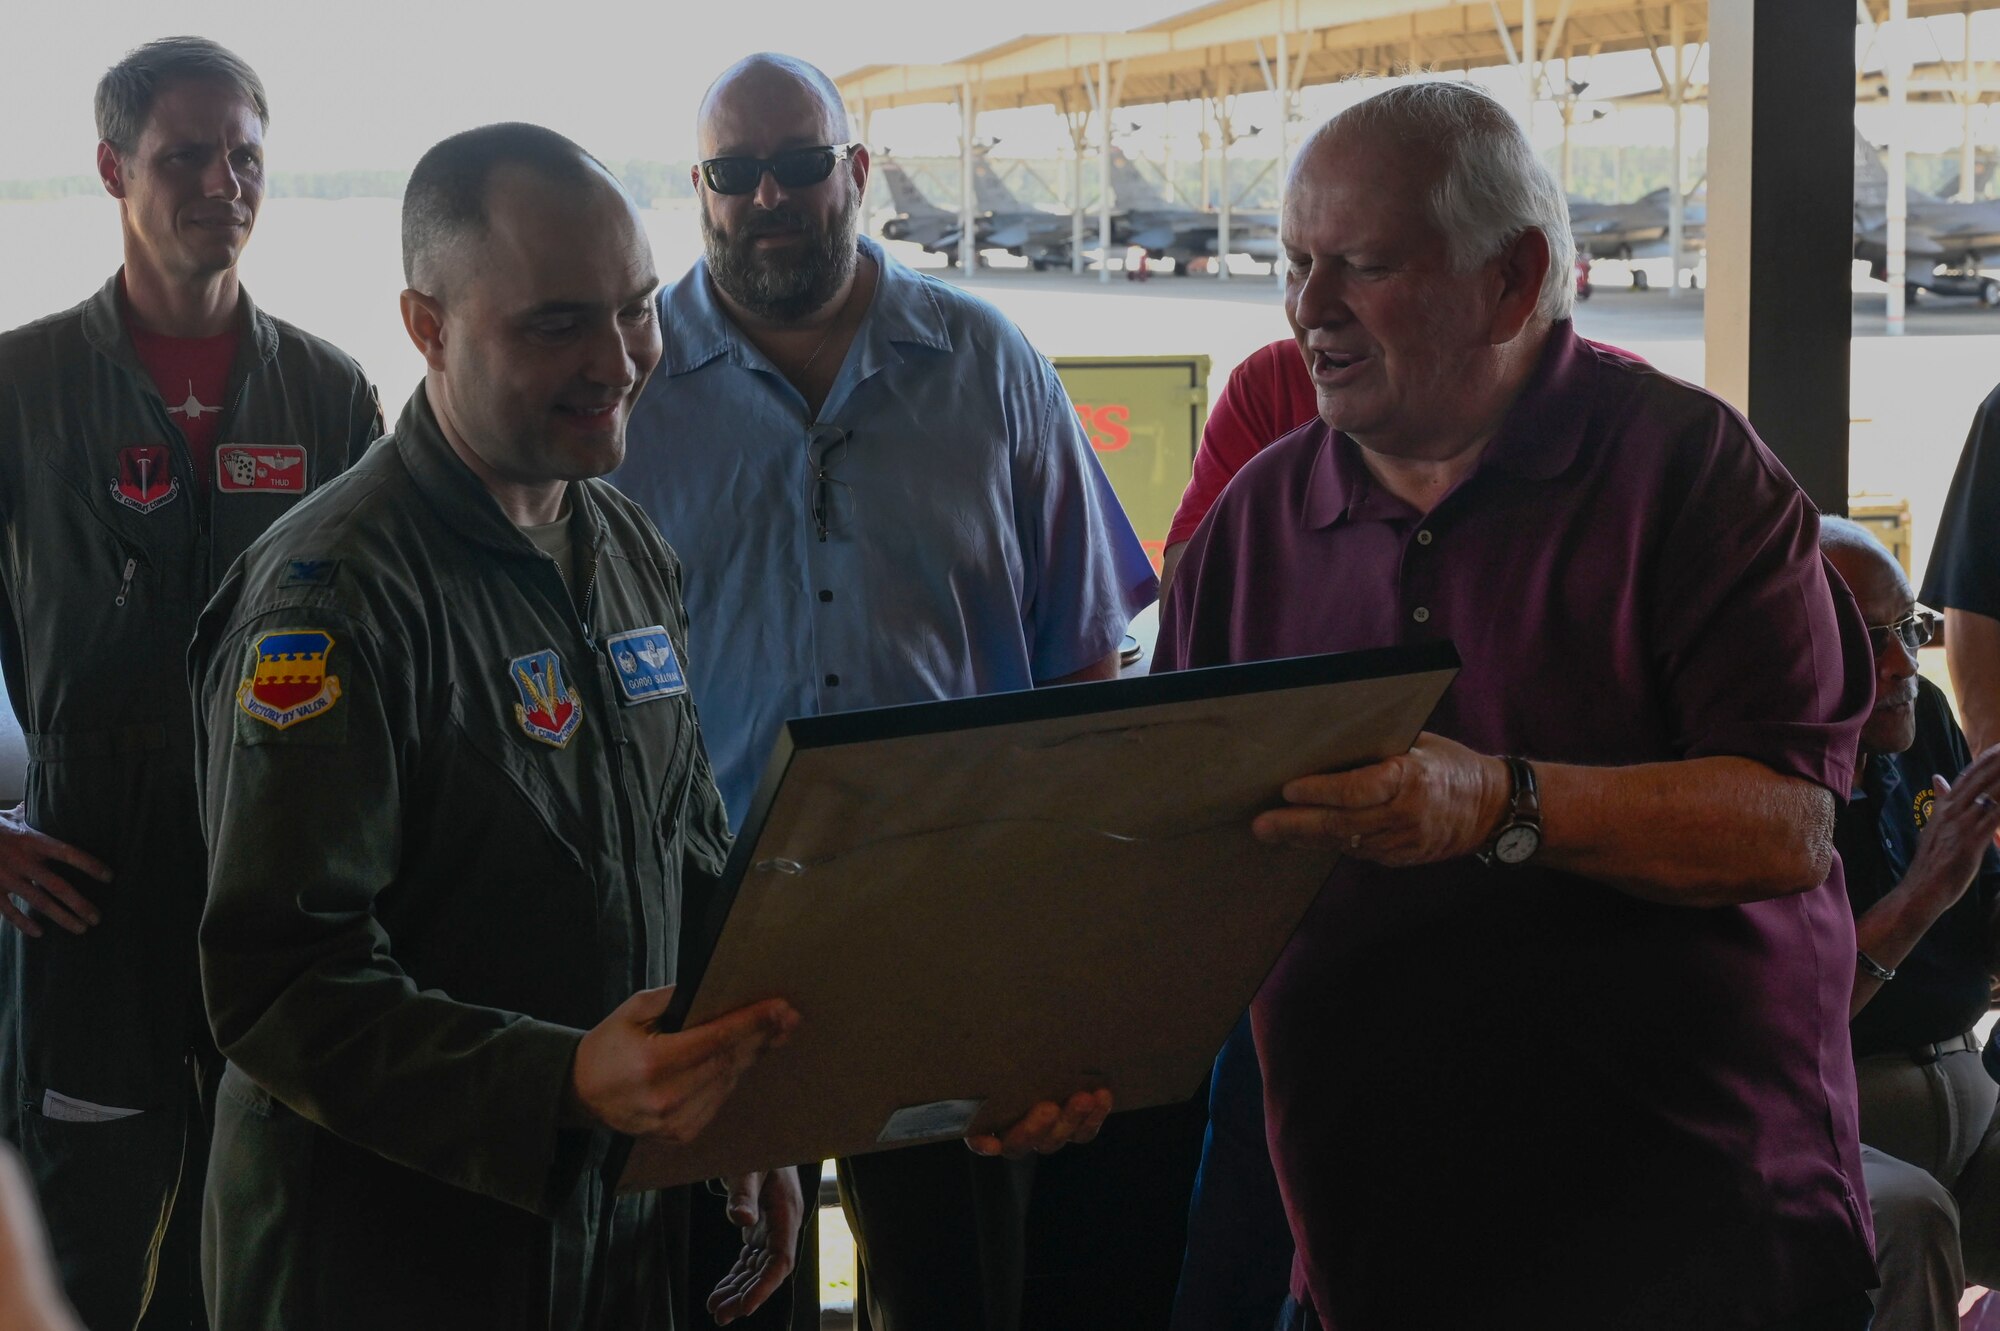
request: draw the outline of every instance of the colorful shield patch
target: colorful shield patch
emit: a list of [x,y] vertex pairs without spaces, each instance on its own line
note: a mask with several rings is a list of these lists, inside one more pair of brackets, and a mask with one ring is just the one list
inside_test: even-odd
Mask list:
[[252,493],[301,494],[307,489],[306,449],[298,445],[249,445],[234,444],[217,447],[215,454],[217,493]]
[[605,642],[615,668],[617,682],[625,702],[635,703],[673,696],[688,690],[671,639],[664,627],[653,626],[610,635]]
[[320,630],[280,630],[260,635],[255,644],[257,659],[252,676],[241,683],[238,693],[239,708],[248,716],[280,730],[329,711],[340,697],[339,679],[327,673],[328,656],[335,639]]
[[121,504],[143,514],[152,512],[173,499],[180,492],[180,482],[172,476],[169,451],[165,446],[150,445],[127,447],[120,450],[118,475],[110,487],[113,497]]
[[509,664],[509,675],[521,699],[514,709],[517,720],[524,732],[532,738],[559,748],[565,746],[580,725],[582,710],[579,694],[565,681],[561,659],[553,649],[544,649],[512,660]]

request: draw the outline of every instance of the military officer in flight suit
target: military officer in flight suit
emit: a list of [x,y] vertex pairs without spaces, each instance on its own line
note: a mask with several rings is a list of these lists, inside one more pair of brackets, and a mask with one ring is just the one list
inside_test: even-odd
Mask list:
[[[204,989],[225,1069],[203,1239],[204,1281],[215,1328],[658,1328],[669,1324],[666,1235],[654,1196],[615,1197],[618,1133],[692,1138],[722,1105],[742,1070],[799,1019],[777,998],[679,1035],[652,1033],[673,977],[683,880],[720,871],[726,827],[685,682],[679,565],[645,517],[596,476],[620,460],[626,413],[662,351],[650,299],[657,284],[645,232],[615,179],[569,140],[534,126],[499,124],[446,139],[417,164],[404,202],[405,322],[428,371],[390,436],[349,475],[253,546],[204,616],[192,658],[204,753],[202,795],[213,865],[201,936]],[[731,1287],[724,1317],[763,1299],[786,1276],[802,1203],[790,1173],[738,1187],[753,1278]]]
[[[652,256],[632,205],[602,166],[565,138],[531,125],[492,125],[444,140],[417,164],[404,201],[405,324],[428,369],[390,438],[251,548],[204,616],[190,662],[203,732],[203,806],[213,865],[201,936],[203,987],[225,1070],[204,1233],[205,1284],[215,1328],[669,1328],[670,1210],[654,1196],[613,1194],[624,1136],[690,1140],[715,1116],[752,1060],[795,1030],[801,1016],[775,997],[680,1034],[655,1033],[674,975],[682,898],[720,873],[728,832],[688,691],[680,565],[646,518],[599,477],[621,461],[627,414],[661,355]],[[729,1208],[745,1246],[707,1306],[724,1323],[756,1308],[789,1274],[803,1204],[795,1172],[780,1169],[730,1181]],[[982,1150],[1045,1151],[1094,1134],[1110,1104],[1102,1092],[1042,1105]]]
[[194,789],[193,727],[181,681],[197,615],[237,556],[277,518],[345,469],[382,430],[377,397],[359,367],[338,349],[255,306],[237,274],[263,198],[267,96],[255,72],[235,54],[201,37],[174,37],[142,45],[105,73],[96,92],[100,182],[119,205],[124,263],[88,301],[0,336],[0,664],[29,755],[25,805],[0,816],[0,1028],[7,1029],[3,1099],[40,1198],[65,1290],[94,1331],[130,1331],[149,1310],[162,1326],[200,1317],[195,1252],[217,1059],[199,1008],[195,938],[207,877]]

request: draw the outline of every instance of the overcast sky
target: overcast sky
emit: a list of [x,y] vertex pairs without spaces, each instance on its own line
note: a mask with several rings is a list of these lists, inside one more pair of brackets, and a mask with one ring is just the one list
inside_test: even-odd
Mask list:
[[[691,158],[691,119],[700,94],[719,69],[744,53],[773,46],[812,61],[836,76],[869,63],[946,62],[1024,33],[1123,30],[1184,11],[1193,0],[1010,0],[984,5],[945,0],[571,0],[464,2],[437,0],[69,0],[0,0],[0,181],[93,173],[92,89],[103,70],[131,47],[156,36],[189,31],[215,37],[259,69],[273,103],[269,161],[276,172],[408,168],[426,147],[453,131],[498,119],[528,119],[557,128],[606,160]],[[921,154],[954,152],[955,118],[947,108],[921,108],[877,117],[876,144]],[[1052,113],[992,113],[981,121],[981,137],[1002,137],[1004,155],[1058,154],[1065,140]],[[1584,72],[1598,96],[1651,88],[1655,81],[1646,55],[1608,56]],[[1585,140],[1665,143],[1671,131],[1663,111],[1645,109],[1592,127]],[[1919,26],[1912,45],[1917,60],[1958,55],[1956,19]],[[1196,112],[1189,106],[1169,117],[1143,110],[1120,115],[1184,137],[1197,133]],[[1913,127],[1919,137],[1955,137],[1956,115],[1933,110]],[[2000,15],[1979,16],[1982,54],[2000,54]],[[1309,91],[1308,116],[1332,110],[1340,91]],[[1553,110],[1544,106],[1536,137],[1547,142],[1557,133]],[[1270,114],[1247,97],[1244,113],[1253,122]],[[1268,137],[1243,146],[1247,156],[1270,151]]]
[[211,36],[257,67],[272,101],[271,162],[274,171],[408,167],[431,142],[470,125],[504,119],[535,120],[569,134],[600,157],[675,160],[691,157],[691,120],[700,93],[719,70],[744,53],[775,46],[839,75],[870,62],[945,62],[1028,31],[1053,32],[1129,28],[1187,7],[1169,0],[1016,0],[973,6],[958,0],[677,0],[548,0],[544,3],[446,3],[441,0],[181,0],[73,0],[69,3],[0,0],[0,180],[92,173],[92,90],[102,71],[130,48],[153,37],[188,32]]

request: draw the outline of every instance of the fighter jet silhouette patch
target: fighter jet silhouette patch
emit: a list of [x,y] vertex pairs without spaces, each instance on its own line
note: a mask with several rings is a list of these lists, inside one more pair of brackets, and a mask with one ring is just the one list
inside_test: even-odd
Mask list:
[[677,695],[687,691],[687,685],[670,638],[663,626],[653,626],[610,635],[605,642],[612,660],[619,689],[625,703],[638,703]]
[[181,404],[167,407],[169,415],[181,415],[191,420],[198,420],[205,416],[215,416],[221,414],[222,410],[221,406],[210,406],[200,402],[190,379],[187,383],[187,397]]

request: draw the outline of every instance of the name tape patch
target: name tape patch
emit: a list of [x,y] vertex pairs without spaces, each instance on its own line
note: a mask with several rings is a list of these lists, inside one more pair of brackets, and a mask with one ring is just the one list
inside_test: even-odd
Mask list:
[[232,444],[218,447],[215,452],[216,488],[219,493],[261,493],[302,494],[307,487],[306,449],[300,445],[256,445]]
[[321,630],[280,630],[261,634],[255,642],[256,662],[249,678],[242,680],[237,695],[240,710],[250,717],[280,731],[333,709],[341,695],[339,679],[327,672],[328,658],[335,639]]
[[606,640],[606,649],[611,656],[619,689],[626,703],[636,703],[678,695],[687,691],[687,685],[670,637],[662,626],[651,626],[610,635]]

